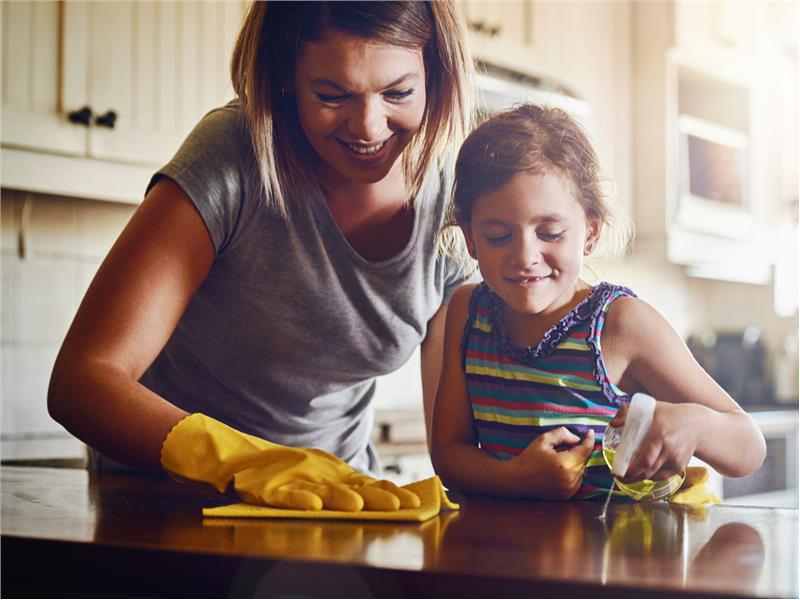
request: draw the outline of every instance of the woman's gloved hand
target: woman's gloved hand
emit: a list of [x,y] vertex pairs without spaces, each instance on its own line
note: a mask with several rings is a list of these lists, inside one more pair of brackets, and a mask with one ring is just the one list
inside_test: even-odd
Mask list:
[[357,512],[363,509],[389,511],[420,506],[420,499],[413,493],[385,480],[377,480],[356,471],[342,460],[322,450],[282,446],[236,430],[206,415],[195,413],[181,420],[167,435],[161,450],[161,466],[174,478],[208,483],[224,494],[230,487],[247,503],[302,510],[318,510],[325,509]]

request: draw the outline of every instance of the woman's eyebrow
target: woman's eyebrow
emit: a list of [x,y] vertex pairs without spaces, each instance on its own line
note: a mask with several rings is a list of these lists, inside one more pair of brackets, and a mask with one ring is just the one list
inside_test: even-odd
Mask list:
[[[344,86],[330,79],[323,77],[319,77],[310,80],[310,84],[315,85],[324,85],[335,89],[345,93],[349,93],[349,90]],[[419,78],[419,73],[415,72],[409,72],[382,87],[381,89],[387,89],[395,86],[410,80]]]

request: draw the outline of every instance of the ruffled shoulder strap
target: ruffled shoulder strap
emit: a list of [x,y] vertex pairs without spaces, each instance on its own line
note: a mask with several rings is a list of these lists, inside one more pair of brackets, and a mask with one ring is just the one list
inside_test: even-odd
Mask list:
[[615,405],[627,399],[626,395],[616,392],[612,386],[602,356],[601,347],[601,337],[602,331],[608,311],[614,301],[621,297],[637,297],[633,291],[626,287],[603,282],[595,288],[602,288],[602,292],[593,308],[586,342],[593,350],[595,357],[595,365],[594,372],[596,381],[601,385],[605,398]]
[[493,294],[485,282],[481,281],[473,290],[470,297],[468,313],[464,326],[461,342],[461,358],[462,368],[466,367],[466,356],[468,343],[471,330],[476,326],[479,311],[484,314],[488,313],[489,303]]

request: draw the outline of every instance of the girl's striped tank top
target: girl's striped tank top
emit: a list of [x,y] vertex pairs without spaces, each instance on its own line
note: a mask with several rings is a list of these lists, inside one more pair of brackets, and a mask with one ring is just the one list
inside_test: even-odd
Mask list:
[[601,334],[608,309],[618,297],[636,297],[632,290],[604,282],[593,287],[588,297],[550,329],[536,347],[516,348],[511,345],[504,326],[503,315],[504,302],[484,283],[478,284],[472,294],[462,344],[462,361],[479,443],[482,449],[498,459],[509,459],[519,454],[540,434],[564,425],[583,440],[589,428],[595,430],[596,442],[576,498],[588,498],[606,495],[614,483],[602,455],[601,440],[607,424],[622,404],[631,398],[609,381],[601,354]]

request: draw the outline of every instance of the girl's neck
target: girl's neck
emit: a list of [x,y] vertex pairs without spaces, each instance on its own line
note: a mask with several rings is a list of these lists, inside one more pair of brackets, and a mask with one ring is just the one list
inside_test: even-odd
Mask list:
[[533,314],[515,312],[508,304],[504,304],[503,320],[507,336],[512,345],[519,348],[534,347],[538,345],[548,331],[575,308],[579,304],[587,298],[591,292],[591,286],[579,279],[575,284],[571,293],[562,297],[563,301],[539,313]]

